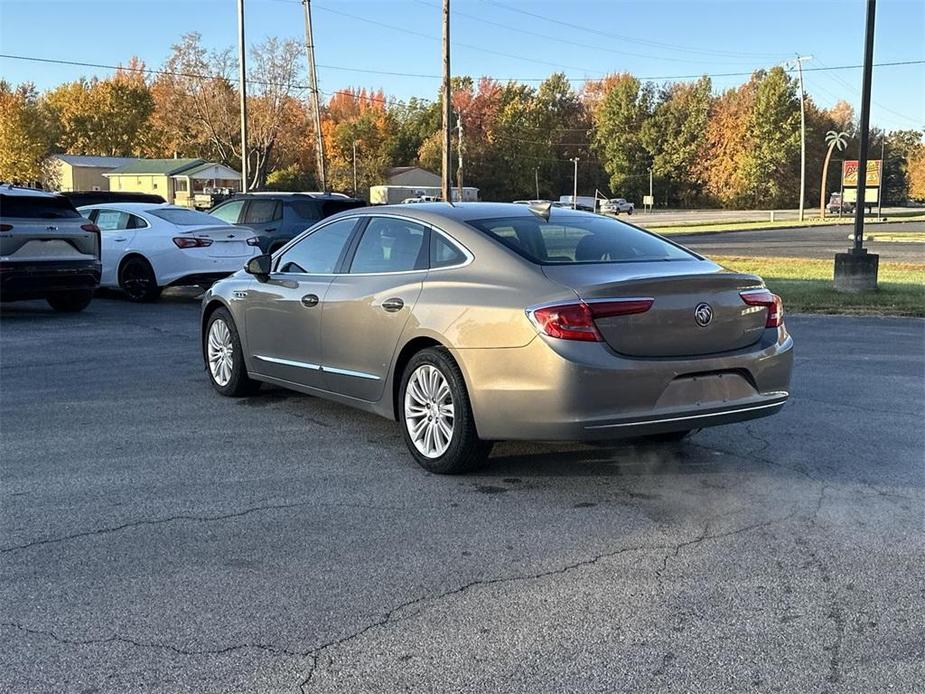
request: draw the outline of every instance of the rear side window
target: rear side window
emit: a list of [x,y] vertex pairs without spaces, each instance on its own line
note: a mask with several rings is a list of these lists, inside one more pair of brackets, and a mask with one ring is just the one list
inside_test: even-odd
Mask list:
[[0,194],[0,217],[7,218],[40,219],[79,219],[81,216],[70,201],[60,196],[23,196]]
[[281,256],[276,270],[283,273],[330,274],[334,272],[343,253],[357,221],[355,218],[336,221],[320,228],[302,239],[290,248]]
[[565,264],[689,260],[697,257],[684,249],[654,235],[614,219],[593,215],[570,215],[556,220],[555,213],[548,223],[538,218],[516,217],[470,221],[470,225],[492,237],[523,257],[537,264]]
[[430,251],[430,268],[438,268],[458,265],[465,262],[466,258],[465,254],[440,234],[435,232],[431,234]]
[[280,217],[280,202],[273,200],[257,200],[255,199],[250,201],[246,210],[243,224],[260,224],[270,222]]
[[312,201],[294,201],[289,203],[290,207],[296,214],[299,218],[310,224],[323,218],[320,203]]
[[208,213],[228,223],[233,224],[237,223],[245,201],[243,200],[237,200],[221,205]]
[[378,273],[412,271],[426,268],[424,241],[428,230],[424,226],[404,220],[384,217],[374,217],[369,222],[357,247],[350,269],[350,273]]

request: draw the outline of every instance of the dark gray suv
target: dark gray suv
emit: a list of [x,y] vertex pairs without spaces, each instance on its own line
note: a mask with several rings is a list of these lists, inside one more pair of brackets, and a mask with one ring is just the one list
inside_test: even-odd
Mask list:
[[336,193],[257,192],[239,195],[214,207],[208,213],[232,224],[246,226],[254,231],[259,241],[259,246],[264,253],[273,253],[294,237],[317,222],[339,212],[366,206],[364,201]]

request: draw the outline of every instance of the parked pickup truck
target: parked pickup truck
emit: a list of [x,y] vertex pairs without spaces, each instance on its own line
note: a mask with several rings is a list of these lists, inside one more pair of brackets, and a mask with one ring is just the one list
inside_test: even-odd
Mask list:
[[632,215],[634,211],[634,204],[622,198],[612,198],[614,199],[602,200],[600,203],[599,209],[602,214],[611,214],[618,215],[622,212]]

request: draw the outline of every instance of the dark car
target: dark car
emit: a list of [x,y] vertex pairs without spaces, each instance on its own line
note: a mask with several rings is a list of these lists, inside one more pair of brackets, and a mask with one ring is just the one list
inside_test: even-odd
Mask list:
[[63,196],[26,188],[5,185],[0,188],[0,301],[44,299],[57,311],[70,312],[80,311],[90,304],[94,290],[98,287],[101,275],[101,241],[99,228],[80,215],[71,202]]
[[237,196],[212,208],[209,213],[231,224],[247,226],[255,232],[261,249],[265,253],[273,253],[294,237],[320,220],[340,212],[366,206],[364,201],[339,194],[276,192],[238,194]]
[[72,191],[60,193],[65,197],[76,207],[98,204],[126,202],[136,202],[162,204],[166,202],[161,195],[137,192],[98,191]]

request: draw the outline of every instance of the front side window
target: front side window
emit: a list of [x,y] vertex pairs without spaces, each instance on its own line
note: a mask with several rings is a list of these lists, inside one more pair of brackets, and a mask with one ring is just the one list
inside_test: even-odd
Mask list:
[[382,217],[372,217],[369,222],[357,247],[350,269],[351,274],[397,272],[426,269],[425,242],[428,229],[422,225],[396,218]]
[[245,213],[244,224],[261,224],[270,222],[279,217],[278,211],[279,207],[279,203],[274,200],[251,200]]
[[119,230],[128,228],[129,214],[118,210],[100,209],[97,214],[95,222],[101,231],[108,231]]
[[222,205],[209,212],[209,214],[231,224],[237,223],[245,201],[243,200],[235,200]]
[[552,218],[547,222],[539,218],[515,217],[469,221],[470,225],[500,242],[523,257],[537,264],[565,264],[689,260],[698,257],[665,240],[617,220],[598,216],[570,216],[557,219],[554,211]]
[[290,248],[281,256],[277,265],[277,272],[309,274],[331,274],[335,271],[357,221],[353,218],[336,221],[318,229],[302,239]]

